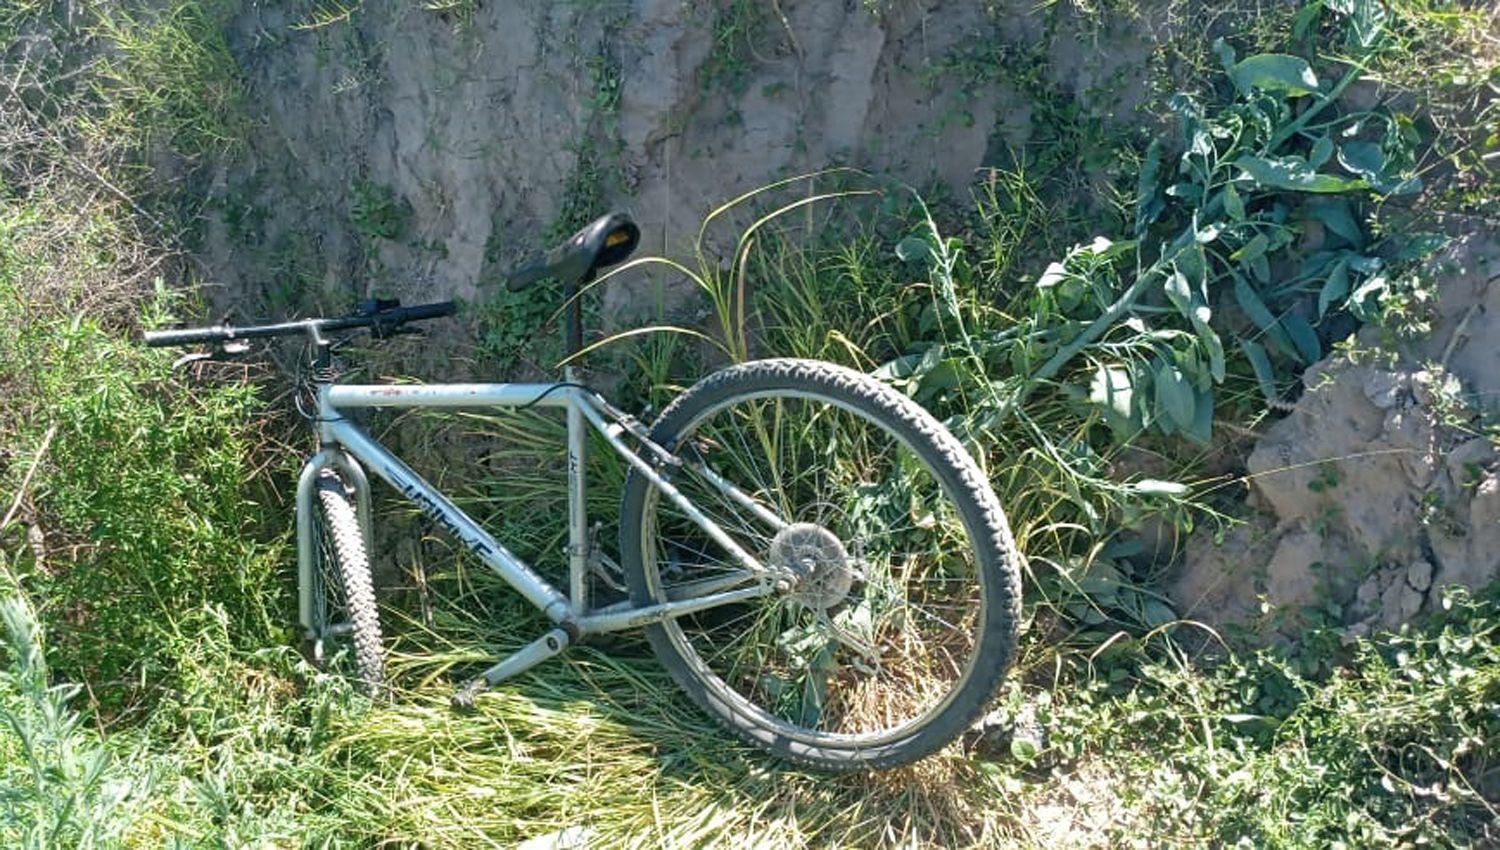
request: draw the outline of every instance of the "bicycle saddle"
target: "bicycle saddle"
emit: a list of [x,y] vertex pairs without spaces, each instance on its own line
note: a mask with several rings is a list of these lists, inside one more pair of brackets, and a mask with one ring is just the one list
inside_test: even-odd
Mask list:
[[506,275],[508,288],[514,292],[547,278],[555,278],[567,284],[575,284],[590,280],[598,270],[624,261],[638,245],[640,234],[638,226],[624,213],[615,212],[604,216],[588,224],[549,252],[541,259],[521,267]]

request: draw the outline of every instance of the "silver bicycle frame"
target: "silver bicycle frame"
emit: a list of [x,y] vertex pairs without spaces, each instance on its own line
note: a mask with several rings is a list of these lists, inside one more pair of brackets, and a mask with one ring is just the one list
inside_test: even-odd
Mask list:
[[[370,543],[367,467],[423,510],[575,640],[580,635],[626,629],[772,593],[777,577],[679,492],[666,475],[623,440],[624,427],[606,421],[610,413],[594,394],[575,386],[570,368],[561,384],[526,384],[318,385],[318,433],[321,449],[306,462],[300,477],[296,498],[299,565],[299,620],[308,637],[314,638],[313,572],[316,568],[314,521],[316,479],[324,469],[333,468],[354,491],[368,551]],[[526,406],[561,408],[566,410],[568,506],[568,593],[552,585],[345,414],[345,410],[368,408],[511,408]],[[590,543],[585,498],[584,454],[588,427],[600,432],[606,443],[716,541],[745,569],[744,576],[715,581],[700,594],[645,606],[622,603],[588,611],[586,587]],[[786,522],[704,466],[695,466],[714,486],[777,528]]]

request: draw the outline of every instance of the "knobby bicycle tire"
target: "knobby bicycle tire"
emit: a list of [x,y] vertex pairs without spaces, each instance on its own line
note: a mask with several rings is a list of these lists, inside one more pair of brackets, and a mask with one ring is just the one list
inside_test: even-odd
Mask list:
[[[652,425],[651,440],[679,452],[697,422],[741,400],[786,398],[821,401],[880,426],[926,465],[968,534],[982,610],[974,615],[972,659],[950,694],[935,709],[872,745],[853,737],[790,733],[788,723],[734,690],[687,643],[675,621],[648,626],[646,635],[656,655],[691,699],[746,740],[794,762],[829,770],[893,767],[925,757],[956,739],[980,716],[1014,659],[1020,615],[1020,558],[1002,510],[981,470],[959,441],[921,406],[873,378],[843,367],[815,361],[780,359],[737,364],[707,377],[676,398]],[[656,566],[653,511],[660,492],[646,477],[632,470],[622,494],[620,543],[622,560],[633,603],[642,606],[662,601],[667,594]]]

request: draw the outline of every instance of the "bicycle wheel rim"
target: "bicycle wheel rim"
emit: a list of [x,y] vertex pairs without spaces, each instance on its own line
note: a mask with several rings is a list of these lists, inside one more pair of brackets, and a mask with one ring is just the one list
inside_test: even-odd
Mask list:
[[[872,705],[863,706],[904,715],[898,722],[870,722],[871,714],[860,715],[860,700],[841,694],[838,703],[828,703],[830,681],[825,676],[821,703],[813,724],[826,728],[809,728],[805,711],[793,719],[783,710],[763,704],[768,693],[753,686],[746,688],[744,674],[726,670],[711,657],[705,657],[703,641],[694,641],[689,632],[715,610],[663,622],[660,628],[676,652],[717,699],[753,717],[777,734],[807,745],[843,748],[875,747],[895,742],[916,732],[951,705],[974,674],[982,652],[983,628],[990,604],[989,591],[975,551],[976,523],[965,515],[957,478],[931,459],[931,446],[924,452],[919,435],[903,433],[902,423],[886,422],[872,412],[830,394],[782,387],[740,392],[697,411],[672,437],[674,450],[692,444],[707,423],[735,406],[764,402],[784,405],[788,402],[822,405],[843,423],[859,422],[880,433],[890,455],[901,458],[900,463],[863,465],[862,485],[879,485],[878,472],[915,471],[927,477],[928,495],[945,507],[940,524],[950,536],[956,527],[961,535],[953,549],[963,552],[967,573],[949,578],[952,587],[966,587],[970,595],[962,607],[962,623],[944,623],[953,635],[962,635],[965,645],[961,663],[948,663],[947,674],[938,685],[903,672],[888,678],[884,702],[877,694]],[[662,512],[674,509],[655,486],[647,489],[641,517],[642,560],[647,588],[653,598],[666,598],[669,588],[662,578],[663,541],[670,541],[670,534],[656,534]],[[866,602],[890,560],[865,545],[856,557],[864,574],[851,590],[864,594]],[[809,510],[820,527],[840,524],[829,519],[832,500],[815,498],[800,503],[803,514],[787,516],[795,522],[806,519]],[[880,631],[891,622],[872,616],[877,625],[870,633],[882,651],[874,659],[883,660],[887,645],[880,642],[907,633],[902,629]],[[762,534],[746,549],[759,558],[765,558],[772,535]],[[839,717],[856,728],[850,730],[830,728],[829,717]],[[846,601],[828,611],[858,610],[859,601]],[[763,480],[745,489],[758,494],[767,489]],[[682,490],[688,473],[678,473],[673,482]],[[917,708],[903,707],[900,694],[910,694],[905,703],[922,702]],[[739,524],[735,538],[744,545],[745,524]],[[705,511],[723,526],[723,511]],[[836,517],[851,518],[847,505],[836,511]],[[924,639],[917,648],[917,656],[932,645]],[[909,651],[902,661],[922,662]],[[735,478],[716,466],[714,471]],[[825,605],[831,600],[825,596],[818,600]],[[704,504],[695,498],[694,503],[703,510]],[[798,602],[805,615],[808,605]],[[952,652],[943,653],[951,662]],[[831,705],[833,712],[822,712]]]

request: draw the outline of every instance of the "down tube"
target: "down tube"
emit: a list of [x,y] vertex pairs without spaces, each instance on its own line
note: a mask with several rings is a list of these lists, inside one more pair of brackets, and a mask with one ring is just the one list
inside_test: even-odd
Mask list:
[[406,464],[368,435],[363,429],[347,420],[341,419],[324,425],[328,435],[384,480],[421,508],[423,512],[447,530],[490,566],[509,584],[556,623],[568,622],[572,616],[570,603],[565,596],[501,544],[445,496],[434,488]]

